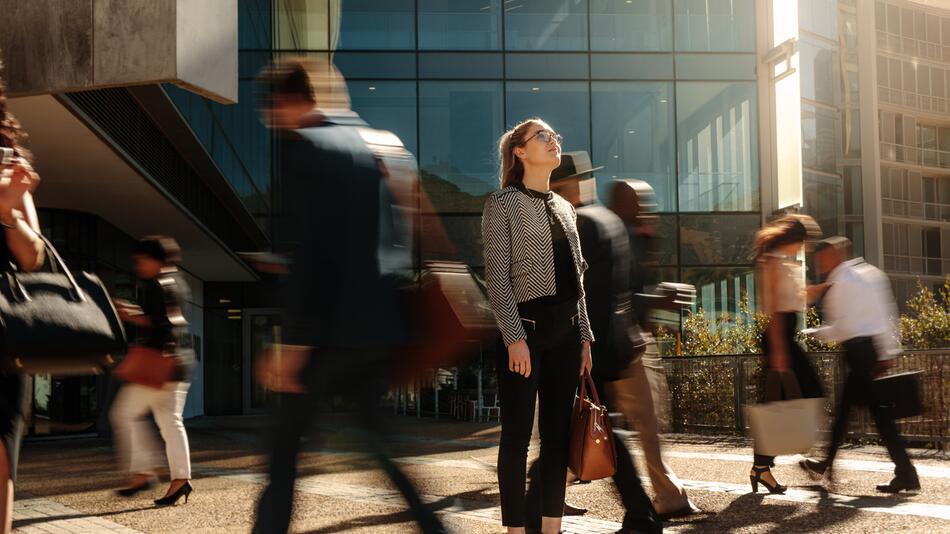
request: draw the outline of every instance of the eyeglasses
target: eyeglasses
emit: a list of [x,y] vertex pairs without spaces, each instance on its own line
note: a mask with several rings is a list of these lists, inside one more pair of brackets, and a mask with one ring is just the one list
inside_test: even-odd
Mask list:
[[534,134],[526,139],[524,142],[524,145],[532,139],[536,138],[544,144],[548,144],[552,139],[559,145],[560,145],[563,138],[562,136],[554,132],[547,130],[542,129],[538,131]]

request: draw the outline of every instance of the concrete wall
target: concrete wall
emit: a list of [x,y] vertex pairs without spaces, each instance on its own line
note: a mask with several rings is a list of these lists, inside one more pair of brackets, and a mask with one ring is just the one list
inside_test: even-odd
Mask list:
[[0,11],[5,25],[0,35],[0,55],[5,65],[4,79],[12,96],[53,93],[97,88],[171,82],[223,103],[237,102],[238,53],[237,48],[237,0],[0,0]]

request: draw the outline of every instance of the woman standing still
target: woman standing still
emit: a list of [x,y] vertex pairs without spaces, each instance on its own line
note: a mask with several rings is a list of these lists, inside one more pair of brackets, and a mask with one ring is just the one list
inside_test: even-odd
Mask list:
[[528,119],[504,134],[499,141],[501,189],[489,196],[484,209],[482,227],[485,255],[485,276],[489,298],[508,353],[501,352],[497,364],[502,426],[498,462],[498,473],[503,523],[511,534],[524,534],[526,519],[525,489],[527,450],[532,431],[536,396],[539,402],[541,509],[543,534],[559,533],[565,493],[564,479],[568,462],[570,415],[579,375],[591,368],[591,347],[593,336],[588,321],[582,281],[586,265],[582,258],[573,205],[549,190],[550,173],[560,164],[560,137],[541,119]]
[[[13,157],[9,165],[0,165],[0,263],[0,273],[14,270],[33,271],[43,265],[45,246],[38,236],[40,232],[37,214],[33,203],[32,192],[40,180],[30,164],[31,154],[19,144],[24,136],[17,121],[6,109],[5,86],[0,78],[0,148],[12,149]],[[24,375],[9,369],[5,362],[0,362],[0,533],[7,534],[12,530],[13,487],[15,479],[19,446],[25,426],[24,418],[29,404],[29,394]]]
[[[803,398],[817,398],[823,396],[821,383],[815,370],[796,340],[796,329],[799,322],[799,315],[805,308],[806,298],[818,293],[820,286],[805,288],[801,264],[797,258],[807,240],[820,237],[820,227],[812,218],[804,215],[787,215],[768,224],[757,233],[755,241],[757,286],[762,288],[760,306],[770,319],[763,337],[763,349],[767,359],[769,371],[793,374],[799,386]],[[753,466],[749,474],[753,492],[760,482],[771,493],[784,493],[787,487],[778,483],[770,471],[774,463],[774,457],[756,453]]]
[[155,469],[159,463],[160,450],[155,441],[151,425],[146,416],[152,414],[164,441],[171,479],[170,485],[164,497],[153,501],[158,505],[173,505],[184,495],[186,504],[192,489],[189,444],[182,417],[188,390],[188,371],[192,365],[191,351],[178,345],[186,324],[180,312],[187,299],[187,285],[177,274],[175,264],[180,258],[180,249],[172,238],[161,236],[141,238],[133,253],[136,275],[145,282],[141,308],[126,302],[117,302],[117,309],[122,320],[136,327],[137,337],[129,357],[137,347],[180,360],[181,375],[161,384],[131,382],[122,386],[109,413],[120,458],[132,477],[128,486],[116,492],[122,496],[131,496],[152,487],[156,481]]

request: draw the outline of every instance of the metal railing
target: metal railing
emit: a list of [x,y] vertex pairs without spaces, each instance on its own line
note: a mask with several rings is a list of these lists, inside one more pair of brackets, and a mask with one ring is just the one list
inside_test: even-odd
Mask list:
[[[744,406],[759,402],[764,381],[764,358],[760,355],[734,355],[730,356],[675,356],[663,358],[669,390],[671,431],[675,432],[736,433],[741,434],[746,432]],[[921,416],[897,421],[902,437],[910,441],[935,443],[944,448],[950,440],[950,349],[930,351],[908,351],[898,358],[897,371],[923,371],[922,389],[925,411]],[[833,420],[835,404],[840,395],[847,369],[843,356],[836,353],[817,353],[809,355],[823,383],[826,395],[825,416],[821,430],[829,431]],[[870,437],[878,435],[867,409],[854,409],[851,414],[849,434],[855,437]]]

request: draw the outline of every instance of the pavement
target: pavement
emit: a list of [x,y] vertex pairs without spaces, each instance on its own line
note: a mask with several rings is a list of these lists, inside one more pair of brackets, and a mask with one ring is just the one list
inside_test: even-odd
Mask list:
[[[116,497],[112,491],[125,481],[115,466],[111,444],[105,439],[69,439],[26,443],[22,454],[14,513],[15,533],[211,533],[250,532],[255,502],[265,483],[266,459],[260,443],[267,416],[200,417],[187,422],[192,451],[195,490],[187,504],[157,509],[151,501],[164,493],[164,486],[129,499]],[[744,438],[668,434],[663,439],[665,457],[703,513],[666,523],[665,533],[786,533],[809,532],[854,533],[900,532],[921,533],[950,532],[950,453],[919,448],[911,450],[923,487],[918,495],[877,495],[874,485],[889,481],[893,467],[881,446],[848,446],[840,452],[834,483],[815,483],[798,468],[793,457],[780,458],[775,476],[792,488],[784,495],[752,494],[748,480],[752,448]],[[501,533],[495,470],[499,425],[393,416],[387,447],[452,533]],[[364,452],[363,436],[350,427],[347,414],[327,414],[318,420],[315,431],[326,439],[307,439],[300,463],[292,533],[417,533],[400,495]],[[604,533],[617,531],[624,512],[609,480],[568,487],[567,498],[573,504],[589,508],[586,517],[565,519],[565,533]],[[637,449],[635,434],[629,434],[632,451]],[[642,473],[642,457],[636,456]]]

